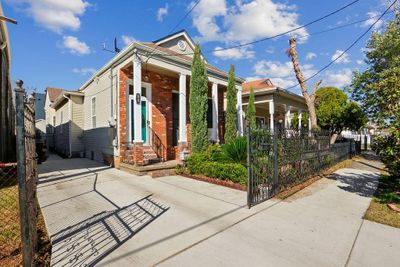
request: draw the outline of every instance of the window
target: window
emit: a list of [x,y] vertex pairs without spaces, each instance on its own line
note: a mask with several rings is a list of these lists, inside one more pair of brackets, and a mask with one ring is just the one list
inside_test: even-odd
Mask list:
[[96,97],[92,97],[91,102],[91,114],[92,128],[96,128]]
[[63,111],[61,111],[61,115],[59,116],[61,116],[60,121],[60,133],[63,133]]
[[213,104],[212,99],[208,99],[208,103],[207,116],[207,127],[209,128],[213,128]]
[[263,128],[265,124],[265,118],[263,117],[258,117],[257,115],[256,120],[256,126],[259,128]]
[[173,146],[177,146],[178,142],[179,132],[179,118],[180,114],[179,113],[179,93],[175,92],[173,92],[173,106],[172,104],[173,112]]
[[56,128],[56,116],[53,116],[53,126],[51,132],[52,133],[56,132],[55,131],[54,129]]

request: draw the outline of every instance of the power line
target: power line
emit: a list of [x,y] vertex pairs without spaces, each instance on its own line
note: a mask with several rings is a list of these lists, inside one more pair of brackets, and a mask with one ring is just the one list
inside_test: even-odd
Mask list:
[[[205,53],[209,53],[238,48],[251,45],[262,42],[280,37],[292,32],[294,32],[298,30],[309,26],[327,18],[333,15],[338,13],[343,10],[360,1],[361,0],[355,0],[342,7],[323,16],[307,23],[284,32],[271,36],[260,39],[253,41],[236,45],[215,49],[210,50],[206,50]],[[152,55],[173,56],[188,55],[192,55],[195,53],[191,52],[193,53],[177,53],[173,55],[158,54],[154,54]],[[156,48],[156,46],[153,50],[153,53]],[[198,4],[199,0],[197,3]]]
[[[391,8],[397,1],[398,0],[394,0],[391,4],[379,17],[373,24],[371,24],[369,28],[364,32],[349,46],[343,51],[334,59],[329,62],[329,63],[312,75],[303,81],[306,82],[313,78],[328,68],[343,56],[353,47],[373,28]],[[295,88],[300,84],[295,85],[285,89],[288,90]]]
[[319,18],[307,23],[292,29],[285,32],[280,33],[273,36],[268,37],[256,40],[251,42],[240,44],[226,48],[214,49],[213,52],[221,51],[230,49],[234,48],[238,48],[254,44],[268,40],[283,36],[289,33],[291,33],[303,28],[307,27],[318,22],[327,18],[343,10],[360,1],[361,0],[354,0],[354,1],[342,7]]
[[[325,33],[340,29],[355,25],[369,20],[372,19],[377,18],[381,15],[377,15],[368,18],[352,22],[338,26],[334,27],[324,30],[311,33],[300,36],[296,39],[300,39]],[[390,11],[385,14],[386,15],[390,13],[394,13],[394,11]]]

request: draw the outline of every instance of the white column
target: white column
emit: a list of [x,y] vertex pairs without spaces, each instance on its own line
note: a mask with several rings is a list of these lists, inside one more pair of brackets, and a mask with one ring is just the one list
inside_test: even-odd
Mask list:
[[237,111],[238,125],[237,129],[238,131],[238,135],[241,136],[243,135],[243,119],[242,102],[242,90],[241,86],[238,86],[237,89]]
[[312,129],[311,122],[311,118],[309,118],[308,122],[308,126],[310,133]]
[[218,84],[214,82],[212,85],[212,110],[213,122],[213,139],[215,142],[219,142],[218,131]]
[[272,101],[269,102],[269,106],[270,122],[270,130],[273,131],[274,129],[274,102]]
[[[142,126],[141,105],[141,82],[142,84],[141,77],[141,62],[140,58],[136,55],[134,55],[133,64],[133,72],[134,106],[134,138],[133,142],[143,142],[142,137]],[[139,103],[137,103],[137,99],[139,96]]]
[[285,128],[290,129],[291,123],[290,119],[291,113],[291,106],[286,106],[285,122]]
[[299,110],[298,115],[298,129],[301,129],[302,127],[302,112],[303,111]]
[[186,119],[187,115],[186,110],[186,75],[184,74],[180,74],[179,79],[179,135],[178,142],[181,143],[186,143],[187,141]]

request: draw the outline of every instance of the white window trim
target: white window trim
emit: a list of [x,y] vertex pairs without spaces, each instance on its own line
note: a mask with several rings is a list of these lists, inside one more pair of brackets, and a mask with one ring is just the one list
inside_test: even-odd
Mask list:
[[[92,96],[91,99],[90,103],[91,115],[91,128],[96,128],[97,128],[97,102],[96,96]],[[93,114],[93,98],[95,101],[95,114]],[[96,119],[96,123],[95,127],[94,127],[93,122],[93,117],[95,117]]]
[[63,119],[64,115],[63,117],[63,111],[60,111],[60,133],[63,133]]

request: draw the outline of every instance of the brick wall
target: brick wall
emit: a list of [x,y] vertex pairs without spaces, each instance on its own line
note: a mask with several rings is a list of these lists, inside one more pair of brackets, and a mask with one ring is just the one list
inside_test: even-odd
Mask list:
[[172,90],[179,90],[179,81],[177,77],[171,77],[166,75],[148,71],[147,74],[149,81],[148,82],[152,84],[152,128],[154,132],[158,135],[161,140],[164,147],[164,153],[163,157],[168,160],[175,159],[175,149],[173,145],[173,109],[172,105],[173,103],[173,99]]
[[[152,129],[161,140],[164,147],[164,153],[163,158],[166,160],[179,159],[180,146],[173,146],[173,97],[172,90],[179,91],[179,81],[178,77],[174,77],[152,71],[142,71],[142,81],[152,84],[152,103],[151,107],[152,111]],[[127,154],[131,152],[126,150],[127,130],[126,125],[127,113],[130,111],[126,109],[127,89],[126,84],[128,79],[132,79],[132,66],[120,71],[119,86],[119,104],[120,134],[119,138],[120,142],[120,162],[124,161]],[[187,96],[187,134],[188,148],[190,151],[191,139],[190,128],[189,105],[190,81],[188,77],[186,90]],[[223,99],[224,93],[219,86],[219,117],[221,118],[223,114]],[[219,118],[219,130],[220,140],[223,140],[223,121]],[[134,152],[136,158],[140,161],[139,154],[139,150]],[[211,97],[211,84],[209,84],[209,94]]]
[[119,161],[122,162],[126,159],[126,146],[127,134],[126,122],[127,114],[129,110],[127,111],[126,107],[127,91],[127,81],[128,79],[132,79],[133,75],[132,72],[132,68],[128,69],[121,69],[119,75],[119,122],[120,120],[119,127],[120,131],[119,140],[120,156]]

